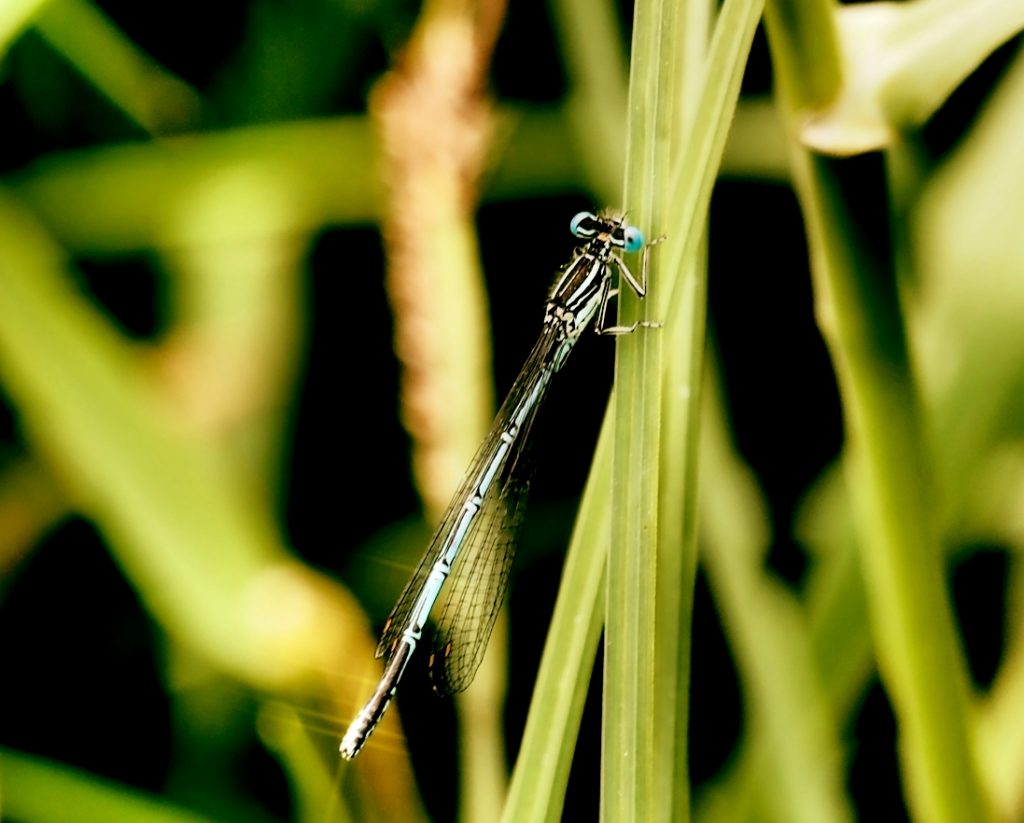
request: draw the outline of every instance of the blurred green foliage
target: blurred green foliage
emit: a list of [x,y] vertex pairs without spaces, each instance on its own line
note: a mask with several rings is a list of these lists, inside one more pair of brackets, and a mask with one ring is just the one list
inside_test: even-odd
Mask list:
[[[401,427],[378,227],[397,208],[369,98],[418,21],[415,4],[358,0],[238,0],[209,15],[203,5],[21,0],[0,5],[0,110],[5,127],[0,188],[0,546],[3,689],[0,704],[0,813],[10,820],[398,820],[496,817],[504,803],[502,756],[515,760],[507,818],[558,819],[580,819],[596,813],[599,792],[584,706],[605,613],[605,553],[611,534],[656,539],[643,590],[619,588],[615,603],[653,607],[612,621],[649,620],[627,664],[649,675],[610,695],[605,717],[639,711],[655,726],[645,754],[661,758],[646,795],[617,804],[633,776],[604,764],[606,812],[698,820],[838,820],[892,813],[923,820],[1018,819],[1024,812],[1024,634],[1021,623],[1024,486],[1024,152],[1023,10],[1018,0],[766,3],[768,38],[757,38],[743,96],[729,121],[759,3],[679,3],[677,30],[660,2],[638,2],[630,82],[620,6],[569,0],[511,5],[492,62],[490,144],[481,184],[480,243],[497,333],[534,333],[546,279],[566,250],[545,252],[565,230],[536,216],[569,214],[581,192],[599,204],[621,205],[623,171],[635,218],[667,238],[656,259],[651,302],[666,327],[639,358],[619,360],[620,423],[598,448],[528,721],[523,722],[536,664],[487,673],[460,710],[462,760],[456,768],[448,710],[403,694],[398,707],[410,729],[411,761],[394,711],[354,766],[336,761],[337,738],[378,674],[369,619],[381,619],[424,543]],[[547,497],[527,547],[536,570],[568,527]],[[511,636],[535,635],[534,661],[547,616],[527,617],[513,580]],[[808,271],[779,261],[807,237],[814,307],[796,297]],[[702,565],[689,673],[693,545]],[[708,211],[715,175],[742,205]],[[701,366],[707,293],[718,340]],[[622,482],[643,493],[636,510],[622,511]],[[599,397],[571,391],[570,420]],[[439,409],[472,391],[448,386]]]

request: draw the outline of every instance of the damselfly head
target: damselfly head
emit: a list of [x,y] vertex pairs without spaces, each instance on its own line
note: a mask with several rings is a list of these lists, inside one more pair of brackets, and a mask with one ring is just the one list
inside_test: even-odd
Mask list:
[[613,216],[606,213],[595,215],[589,212],[579,212],[572,220],[570,224],[570,230],[577,237],[585,240],[589,240],[596,237],[628,252],[638,251],[644,247],[644,236],[640,229],[625,222],[624,216]]

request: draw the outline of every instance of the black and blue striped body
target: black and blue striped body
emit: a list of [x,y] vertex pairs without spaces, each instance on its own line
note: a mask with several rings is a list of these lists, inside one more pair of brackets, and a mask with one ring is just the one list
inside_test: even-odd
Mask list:
[[547,301],[541,333],[438,527],[423,558],[387,620],[376,654],[387,659],[385,670],[375,692],[347,730],[339,750],[349,760],[357,754],[385,712],[435,610],[440,612],[429,664],[436,692],[457,692],[469,684],[481,660],[504,594],[528,479],[519,459],[534,418],[554,374],[561,368],[584,330],[598,317],[597,332],[618,333],[632,329],[603,328],[614,267],[641,298],[645,284],[634,279],[616,250],[636,251],[643,247],[643,236],[620,218],[582,213],[572,220],[572,233],[584,240],[560,272]]

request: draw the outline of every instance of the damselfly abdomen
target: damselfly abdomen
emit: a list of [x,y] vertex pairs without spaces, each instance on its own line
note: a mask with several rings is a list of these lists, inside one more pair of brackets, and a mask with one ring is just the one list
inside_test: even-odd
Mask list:
[[385,712],[433,612],[436,616],[428,664],[435,691],[444,695],[462,690],[470,683],[480,663],[503,599],[529,481],[526,461],[520,460],[533,422],[554,374],[559,371],[582,333],[593,322],[598,334],[621,334],[633,331],[637,326],[606,326],[607,307],[614,294],[612,279],[614,269],[639,298],[646,294],[646,265],[635,279],[620,253],[644,250],[643,234],[618,215],[582,212],[573,218],[570,229],[582,241],[567,264],[561,268],[547,300],[541,333],[446,511],[420,563],[387,620],[375,656],[386,659],[385,671],[372,697],[350,725],[340,745],[341,754],[349,760],[357,754]]

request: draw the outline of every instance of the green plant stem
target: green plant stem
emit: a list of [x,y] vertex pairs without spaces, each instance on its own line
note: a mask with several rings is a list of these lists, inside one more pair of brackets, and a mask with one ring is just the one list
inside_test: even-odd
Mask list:
[[[663,708],[655,739],[657,768],[655,786],[665,806],[670,806],[664,794],[674,786],[669,816],[677,821],[689,819],[686,743],[688,721],[686,699],[689,682],[689,619],[696,562],[697,474],[706,309],[706,272],[702,240],[713,184],[724,153],[727,134],[737,104],[743,69],[762,6],[761,0],[735,0],[724,5],[716,21],[706,59],[697,67],[691,57],[686,69],[687,85],[682,107],[688,137],[671,177],[668,212],[677,217],[665,245],[664,287],[659,312],[665,323],[670,357],[665,371],[662,398],[663,425],[660,460],[662,474],[657,562],[659,579],[655,668],[657,693]],[[699,5],[686,16],[686,31],[705,29],[707,8]]]
[[[620,340],[616,368],[616,414],[612,539],[609,556],[606,638],[602,812],[606,820],[686,819],[688,804],[659,795],[685,770],[685,749],[674,734],[685,728],[685,703],[678,690],[689,680],[678,614],[689,609],[689,595],[682,596],[673,609],[658,607],[659,552],[675,550],[683,556],[662,564],[671,571],[661,585],[687,586],[692,572],[693,531],[677,533],[658,505],[695,511],[696,443],[704,317],[703,279],[695,265],[713,182],[719,167],[747,53],[761,9],[759,0],[730,0],[720,11],[695,107],[691,96],[684,107],[679,85],[686,62],[678,46],[683,42],[683,20],[694,20],[672,4],[637,4],[634,31],[626,201],[634,218],[654,235],[666,231],[665,246],[652,253],[652,291],[648,300],[668,328],[663,334],[639,334]],[[666,427],[675,440],[663,448],[680,450],[679,463],[669,468],[665,481],[684,495],[681,500],[667,500],[661,493],[662,442],[661,415],[681,415]],[[671,389],[689,395],[682,403],[663,404],[666,364],[661,353],[671,339],[685,365],[670,372]],[[628,324],[640,319],[637,303],[626,295],[620,308],[620,323]],[[658,691],[674,679],[677,687],[673,694]],[[682,141],[687,110],[692,124]]]
[[[891,256],[874,215],[885,211],[885,199],[856,197],[849,187],[854,179],[861,195],[872,180],[884,196],[882,164],[846,169],[841,161],[811,154],[794,144],[793,153],[797,189],[808,228],[820,323],[839,375],[849,438],[848,467],[858,518],[863,565],[880,671],[899,720],[904,779],[911,809],[922,821],[990,820],[990,813],[980,788],[967,725],[968,688],[943,576],[942,557],[933,502],[933,479]],[[767,18],[770,43],[777,58],[779,97],[793,129],[800,103],[808,98],[803,77],[785,69],[797,62],[785,53],[789,45],[787,3],[772,3]]]
[[10,46],[19,37],[22,32],[51,0],[7,0],[9,1],[0,5],[0,55],[6,55]]
[[239,606],[248,584],[270,563],[286,559],[271,523],[249,500],[218,456],[176,427],[152,390],[139,352],[129,347],[69,286],[59,250],[15,200],[0,196],[0,246],[5,252],[0,263],[0,373],[37,450],[74,502],[88,511],[110,540],[113,553],[148,605],[170,633],[235,674],[258,682],[267,665],[266,654],[243,641],[250,629]]
[[757,789],[757,809],[770,811],[774,819],[809,822],[853,820],[853,814],[842,790],[842,761],[834,709],[817,666],[806,616],[797,599],[764,570],[764,558],[770,537],[768,514],[751,471],[741,462],[727,432],[714,380],[709,379],[701,464],[706,489],[701,498],[701,530],[704,537],[702,559],[737,663],[747,708],[744,758],[751,766],[735,773],[753,778],[739,797],[730,796],[731,808],[725,819],[739,820],[742,796]]
[[[163,797],[150,795],[53,762],[11,750],[0,750],[0,779],[5,817],[38,823],[71,823],[84,820],[123,821],[127,823],[208,823],[211,819],[190,810],[172,805]],[[251,820],[252,810],[247,810],[247,814]]]
[[[602,814],[605,821],[663,820],[669,807],[654,796],[656,770],[655,719],[663,723],[665,706],[658,701],[655,691],[655,662],[659,646],[657,631],[657,547],[659,504],[659,457],[663,334],[644,331],[622,337],[617,344],[611,545],[608,558],[602,756]],[[632,219],[654,234],[664,225],[668,180],[656,170],[669,168],[671,147],[681,123],[672,68],[660,72],[665,63],[674,64],[673,44],[679,42],[678,13],[674,3],[652,0],[636,4],[631,61],[625,203]],[[622,298],[619,309],[619,324],[628,325],[643,319],[639,301]],[[650,275],[654,283],[658,272],[655,254]],[[652,288],[651,302],[658,305]]]
[[562,580],[545,646],[523,737],[502,819],[508,823],[519,821],[561,821],[562,809],[580,721],[603,623],[604,574],[611,514],[612,418],[609,404],[565,562]]
[[[1018,33],[1024,25],[1024,4],[1002,0],[974,0],[968,4],[957,0],[917,0],[888,9],[865,7],[844,9],[839,17],[841,34],[861,38],[851,47],[871,49],[873,59],[860,61],[877,74],[882,107],[889,122],[900,128],[919,127],[934,113],[994,49]],[[884,71],[878,72],[876,49],[880,41],[885,47]],[[868,25],[857,27],[853,22],[866,20]]]
[[[296,206],[282,230],[297,233],[333,222],[366,223],[380,216],[381,185],[376,171],[377,155],[367,117],[350,117],[331,120],[233,129],[224,132],[65,153],[47,158],[21,173],[12,185],[14,192],[45,218],[47,226],[65,246],[78,250],[120,253],[196,243],[200,239],[181,230],[189,225],[180,216],[193,210],[197,191],[216,189],[220,181],[238,179],[240,168],[250,180],[264,180],[290,205]],[[224,219],[215,226],[203,227],[202,242],[236,241],[238,226]],[[244,224],[252,218],[241,214],[237,219]]]
[[921,414],[903,329],[893,270],[887,259],[868,257],[867,244],[855,225],[863,216],[846,211],[850,193],[843,190],[834,160],[809,156],[805,158],[804,209],[814,209],[823,254],[815,271],[816,289],[828,296],[833,325],[826,335],[838,370],[850,444],[848,464],[860,528],[862,559],[880,670],[901,725],[902,752],[909,802],[921,820],[988,820],[967,730],[968,694],[964,662],[960,652],[943,575],[942,552],[936,526],[930,461],[924,443]]
[[[693,247],[693,254],[684,261],[678,277],[692,286],[683,292],[682,317],[666,329],[668,351],[663,378],[661,421],[659,510],[657,553],[656,621],[661,647],[655,657],[655,693],[666,709],[655,729],[655,755],[654,794],[667,809],[666,820],[689,821],[691,803],[688,752],[689,703],[693,589],[697,564],[697,445],[699,434],[707,286],[707,242]],[[681,117],[684,128],[692,128],[704,81],[712,10],[708,2],[690,2],[682,5],[680,21],[684,38],[677,59],[681,90]]]
[[612,3],[589,0],[559,0],[551,5],[569,76],[570,95],[566,105],[566,117],[573,134],[573,147],[592,190],[605,202],[613,202],[618,196],[624,162],[623,141],[623,113],[626,108],[626,68],[621,46],[622,40]]
[[178,127],[196,120],[199,112],[199,96],[193,89],[159,65],[140,49],[96,6],[83,0],[60,0],[43,5],[36,17],[35,24],[40,34],[80,72],[82,76],[141,128],[150,133],[157,133],[169,127]]

